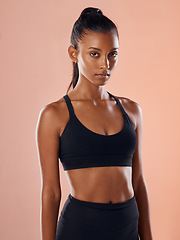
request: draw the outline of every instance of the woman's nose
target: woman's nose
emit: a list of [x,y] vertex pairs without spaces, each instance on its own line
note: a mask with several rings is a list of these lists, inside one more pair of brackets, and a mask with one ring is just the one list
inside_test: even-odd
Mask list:
[[109,59],[105,57],[102,59],[102,68],[107,69],[109,68]]

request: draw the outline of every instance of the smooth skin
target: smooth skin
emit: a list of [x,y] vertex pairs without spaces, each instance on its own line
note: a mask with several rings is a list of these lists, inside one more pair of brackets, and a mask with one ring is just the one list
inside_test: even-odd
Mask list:
[[[76,86],[68,95],[70,98],[76,115],[79,120],[84,126],[92,131],[102,135],[112,135],[122,130],[124,122],[123,115],[115,100],[111,98],[105,89],[105,86],[114,70],[118,60],[118,56],[119,42],[116,33],[112,31],[104,33],[99,33],[87,31],[83,39],[79,42],[77,51],[71,44],[68,49],[68,53],[71,60],[77,62],[79,69],[79,78]],[[78,199],[93,202],[110,203],[123,202],[131,198],[135,195],[139,211],[139,231],[140,239],[147,240],[153,240],[152,235],[150,219],[150,211],[148,195],[145,179],[143,175],[142,150],[142,112],[140,106],[134,101],[124,97],[115,96],[119,99],[125,110],[133,122],[137,137],[137,146],[132,161],[132,167],[128,166],[121,166],[99,167],[78,169],[66,170],[65,172],[70,184],[71,195]],[[64,98],[60,98],[58,101],[48,104],[41,110],[38,121],[37,128],[37,143],[39,154],[42,178],[42,202],[41,209],[42,213],[41,218],[42,240],[54,240],[61,197],[61,190],[58,153],[60,141],[59,141],[69,119],[69,113]],[[109,73],[109,76],[100,79],[96,74]]]

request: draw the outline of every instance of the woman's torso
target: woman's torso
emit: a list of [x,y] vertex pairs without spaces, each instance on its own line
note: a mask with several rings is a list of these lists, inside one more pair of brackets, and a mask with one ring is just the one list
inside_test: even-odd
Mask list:
[[[67,177],[70,184],[71,195],[78,199],[86,201],[107,203],[112,202],[112,203],[125,201],[131,198],[134,194],[132,183],[132,166],[104,166],[102,167],[93,167],[76,169],[66,170],[65,173]],[[117,133],[123,129],[124,119],[123,114],[119,107],[116,103],[115,99],[111,98],[111,100],[102,100],[95,103],[89,100],[80,100],[71,93],[67,95],[69,96],[76,116],[81,123],[89,130],[102,135],[112,135]],[[55,102],[59,120],[59,124],[60,128],[59,137],[61,138],[63,132],[69,120],[69,114],[67,106],[64,97]],[[131,108],[133,101],[127,98],[117,97],[121,103],[124,109],[131,119],[135,127],[135,119],[131,110]]]

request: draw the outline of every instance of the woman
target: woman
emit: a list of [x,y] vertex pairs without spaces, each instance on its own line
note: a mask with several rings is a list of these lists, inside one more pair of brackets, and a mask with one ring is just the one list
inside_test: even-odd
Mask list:
[[[71,37],[71,44],[68,49],[69,56],[73,62],[73,78],[65,95],[57,101],[49,104],[41,110],[37,130],[37,137],[39,156],[42,175],[42,203],[41,207],[42,235],[42,240],[98,240],[102,239],[125,240],[135,240],[139,239],[152,240],[148,195],[142,168],[142,155],[141,151],[142,135],[142,116],[140,106],[132,100],[122,97],[117,97],[105,90],[105,85],[109,80],[118,60],[119,37],[117,28],[113,22],[103,14],[100,9],[90,7],[83,10],[80,16],[73,26]],[[58,219],[58,215],[61,197],[61,192],[59,172],[59,158],[70,182],[71,192],[68,196]],[[73,89],[68,93],[73,84]]]

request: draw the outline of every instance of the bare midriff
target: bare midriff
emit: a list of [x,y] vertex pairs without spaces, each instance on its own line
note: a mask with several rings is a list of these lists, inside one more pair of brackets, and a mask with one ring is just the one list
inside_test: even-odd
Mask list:
[[65,171],[69,182],[71,191],[70,192],[72,196],[80,200],[92,202],[107,203],[114,203],[123,202],[130,199],[134,196],[134,191],[132,185],[132,178],[131,180],[132,172],[132,167],[128,166],[109,166],[107,167],[93,167],[89,168],[73,169]]

